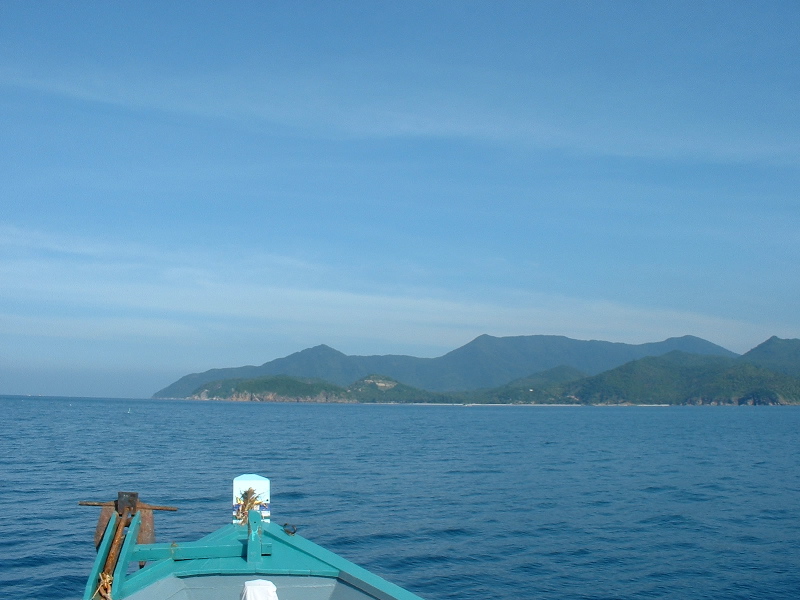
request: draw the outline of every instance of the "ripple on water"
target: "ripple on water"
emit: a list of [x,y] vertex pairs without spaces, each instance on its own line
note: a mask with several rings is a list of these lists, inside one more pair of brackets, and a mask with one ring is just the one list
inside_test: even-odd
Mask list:
[[[137,490],[147,502],[177,505],[180,511],[158,516],[157,531],[160,541],[192,539],[218,528],[230,515],[230,480],[240,473],[257,472],[271,477],[273,521],[297,524],[300,534],[431,600],[610,598],[754,598],[794,600],[800,587],[800,457],[786,448],[800,448],[800,409],[676,409],[628,410],[486,407],[461,412],[450,407],[288,405],[92,400],[0,399],[0,557],[0,589],[3,597],[69,600],[80,597],[94,554],[92,539],[97,510],[76,506],[79,500],[111,500],[119,489]],[[94,423],[118,419],[130,407],[137,418],[122,420],[123,443],[109,445]],[[45,515],[44,538],[32,534],[32,515]]]

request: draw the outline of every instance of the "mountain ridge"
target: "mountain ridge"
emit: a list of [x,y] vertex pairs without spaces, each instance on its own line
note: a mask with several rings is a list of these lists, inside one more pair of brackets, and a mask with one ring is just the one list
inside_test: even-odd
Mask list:
[[690,335],[642,344],[630,344],[597,340],[577,340],[563,336],[541,335],[496,337],[485,334],[437,358],[421,358],[403,355],[349,356],[324,344],[318,345],[260,365],[213,369],[185,376],[154,394],[155,398],[186,398],[205,383],[227,379],[250,379],[271,375],[283,375],[320,379],[342,386],[374,373],[380,373],[405,385],[432,392],[448,392],[497,387],[517,379],[560,366],[568,366],[592,376],[639,358],[660,355],[675,350],[699,354],[735,357],[739,355],[709,341]]
[[800,339],[784,339],[773,336],[741,356],[739,359],[775,371],[796,377],[800,377]]
[[676,349],[660,356],[649,356],[629,362],[594,376],[589,376],[571,367],[561,366],[516,380],[498,388],[446,393],[429,392],[405,385],[389,377],[375,374],[363,378],[345,387],[320,380],[298,378],[285,375],[265,376],[253,379],[227,379],[206,384],[195,390],[189,397],[195,399],[271,402],[309,402],[503,404],[658,405],[773,405],[800,404],[800,378],[766,368],[738,357],[690,354]]

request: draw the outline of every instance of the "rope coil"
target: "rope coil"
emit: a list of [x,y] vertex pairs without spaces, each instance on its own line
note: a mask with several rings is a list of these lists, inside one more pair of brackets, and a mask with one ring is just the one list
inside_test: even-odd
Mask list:
[[103,600],[112,600],[111,591],[112,593],[113,576],[104,572],[99,574],[99,581],[98,586],[92,597],[93,599],[98,596]]

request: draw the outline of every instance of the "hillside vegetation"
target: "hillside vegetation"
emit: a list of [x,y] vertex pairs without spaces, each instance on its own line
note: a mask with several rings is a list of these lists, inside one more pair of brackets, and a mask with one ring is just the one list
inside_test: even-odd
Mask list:
[[345,390],[339,386],[321,380],[303,379],[283,375],[246,379],[228,379],[210,382],[193,391],[189,397],[193,399],[224,399],[244,401],[301,401],[312,402],[343,401]]
[[404,385],[388,377],[377,375],[370,375],[355,382],[347,388],[319,380],[304,379],[281,375],[246,379],[230,379],[211,382],[196,389],[189,397],[190,399],[277,402],[319,402],[398,403],[437,403],[457,401],[454,397],[421,390]]
[[772,405],[781,404],[800,404],[800,378],[773,371],[741,359],[698,355],[675,351],[659,357],[648,357],[630,362],[595,376],[587,376],[570,367],[559,367],[525,377],[496,388],[444,394],[417,389],[382,375],[369,375],[345,387],[318,380],[302,379],[284,375],[245,379],[233,379],[211,382],[195,390],[189,397],[196,399],[219,399],[248,401],[397,403],[450,403],[587,404],[593,405],[648,404]]
[[563,397],[570,397],[583,404],[738,404],[789,404],[800,403],[800,379],[772,371],[750,363],[734,359],[693,355],[676,351],[660,357],[650,357],[635,361],[597,376],[573,382],[563,387],[562,392]]
[[778,372],[800,378],[800,339],[781,339],[774,336],[741,356],[741,360]]
[[697,354],[736,357],[734,353],[705,340],[691,336],[672,338],[659,342],[636,345],[593,340],[589,341],[576,340],[561,336],[530,336],[498,337],[482,335],[465,345],[438,358],[422,358],[395,355],[375,356],[348,356],[323,344],[261,365],[212,370],[187,375],[156,393],[155,398],[180,398],[189,396],[204,384],[227,379],[250,379],[272,375],[280,375],[323,380],[343,387],[377,372],[410,387],[437,392],[448,392],[494,388],[505,385],[514,380],[561,366],[571,367],[589,375],[595,375],[639,358],[662,355],[674,350]]
[[[421,389],[384,374],[369,374],[344,385],[319,378],[282,374],[251,377],[224,378],[202,383],[183,396],[196,399],[220,399],[249,401],[399,403],[516,403],[561,404],[702,404],[722,405],[800,404],[800,340],[770,339],[739,358],[731,353],[701,354],[676,350],[632,360],[597,374],[588,374],[570,365],[561,365],[512,379],[503,385],[457,391],[443,392]],[[342,378],[348,370],[344,355],[324,346],[306,351],[317,363],[330,371],[332,363],[323,357],[334,357],[335,372]],[[491,348],[506,356],[510,347],[501,343],[502,353],[492,340],[479,340],[474,346],[464,352],[473,356],[483,355],[486,362],[474,369],[486,371],[498,359],[485,354]],[[695,338],[690,338],[691,344],[709,350]],[[517,340],[511,344],[519,351],[522,347]],[[225,374],[228,370],[217,370],[214,374]]]

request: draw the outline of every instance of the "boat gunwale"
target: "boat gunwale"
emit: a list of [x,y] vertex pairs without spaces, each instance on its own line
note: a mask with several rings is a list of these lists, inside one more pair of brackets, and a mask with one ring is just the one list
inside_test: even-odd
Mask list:
[[[242,575],[319,577],[337,580],[378,600],[422,600],[419,596],[308,540],[262,518],[257,510],[249,512],[247,524],[228,524],[194,542],[149,544],[138,544],[136,537],[141,521],[141,513],[136,513],[131,520],[114,572],[111,593],[113,600],[123,600],[169,577],[183,579],[213,575],[227,576]],[[114,513],[103,537],[84,595],[84,600],[91,600],[97,595],[97,581],[107,558],[118,516]],[[147,560],[145,567],[129,573],[129,564]]]

